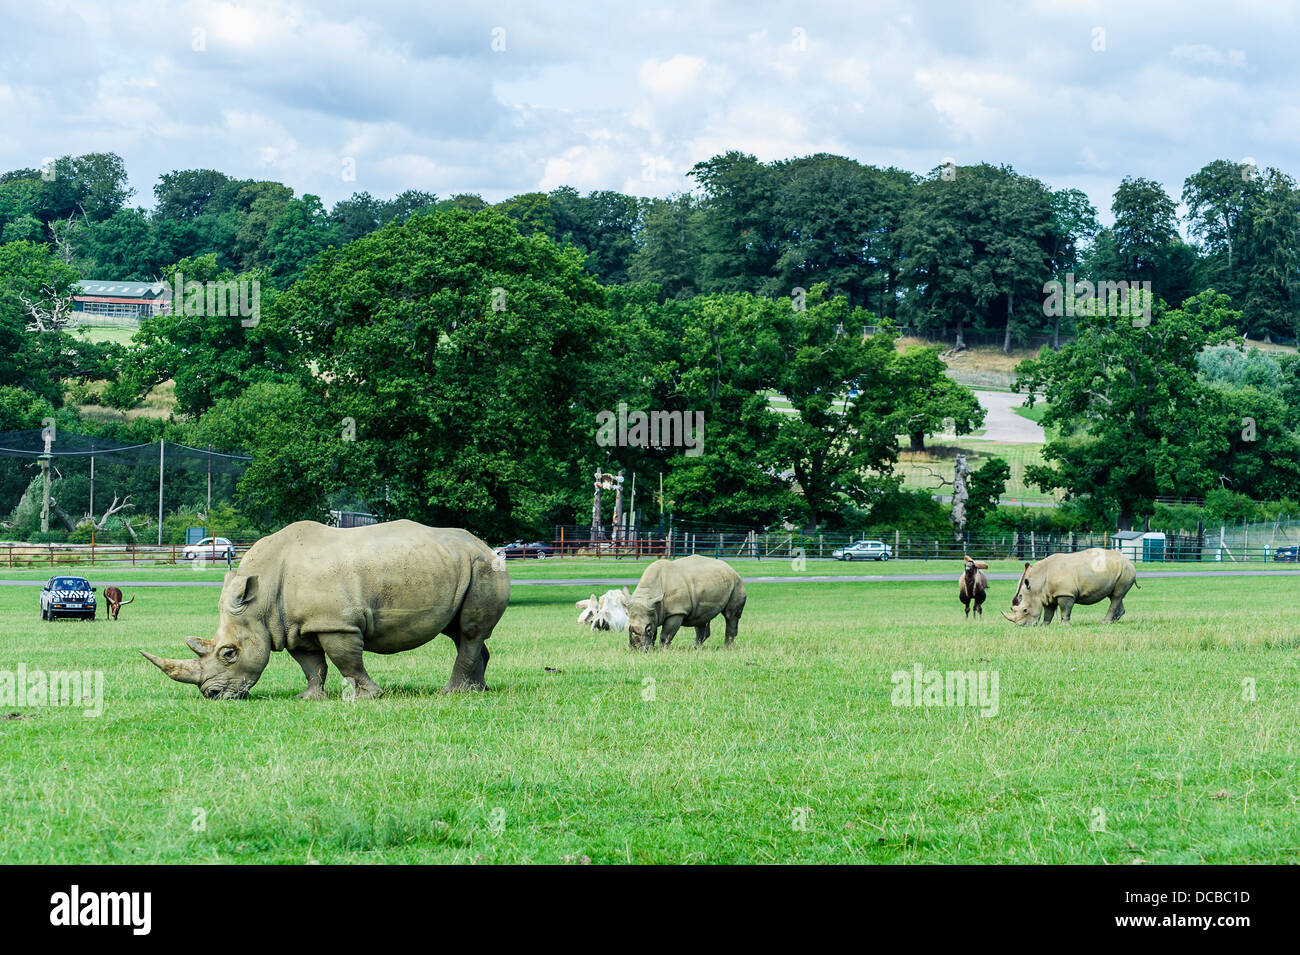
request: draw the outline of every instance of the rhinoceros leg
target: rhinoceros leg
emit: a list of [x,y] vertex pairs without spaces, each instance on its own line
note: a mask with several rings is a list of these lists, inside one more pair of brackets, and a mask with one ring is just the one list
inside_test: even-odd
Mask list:
[[371,678],[364,668],[362,642],[360,633],[356,631],[340,631],[317,635],[317,641],[329,659],[345,680],[353,681],[356,692],[356,699],[372,699],[382,695],[382,690]]
[[696,636],[694,646],[699,647],[709,638],[711,631],[711,622],[707,622],[703,624],[695,626]]
[[1070,625],[1070,618],[1074,602],[1073,598],[1067,597],[1060,597],[1058,600],[1061,612],[1061,622],[1065,625]]
[[443,692],[454,692],[470,690],[486,690],[485,673],[489,655],[485,640],[477,631],[471,634],[462,630],[458,633],[449,634],[456,645],[457,653],[451,677]]
[[307,681],[307,689],[297,697],[304,700],[323,700],[327,698],[324,686],[327,670],[327,663],[324,651],[318,648],[300,648],[289,650],[290,655],[298,662],[303,671]]
[[671,645],[671,643],[683,621],[682,615],[674,615],[666,618],[663,624],[660,635],[660,646],[665,648]]
[[1103,623],[1111,623],[1116,621],[1122,617],[1125,611],[1122,597],[1111,597],[1107,611],[1103,618]]
[[1051,623],[1055,615],[1058,606],[1054,603],[1046,605],[1042,618],[1042,625],[1047,625]]

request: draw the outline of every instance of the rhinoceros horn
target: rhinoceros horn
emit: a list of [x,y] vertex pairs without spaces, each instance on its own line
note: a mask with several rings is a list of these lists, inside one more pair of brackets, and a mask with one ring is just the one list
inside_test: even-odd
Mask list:
[[1016,623],[1014,618],[1009,615],[1006,611],[1000,611],[1003,617],[1010,622]]
[[143,656],[173,680],[184,683],[199,685],[201,681],[200,676],[200,665],[198,659],[182,660],[177,660],[161,658],[144,651],[140,651]]

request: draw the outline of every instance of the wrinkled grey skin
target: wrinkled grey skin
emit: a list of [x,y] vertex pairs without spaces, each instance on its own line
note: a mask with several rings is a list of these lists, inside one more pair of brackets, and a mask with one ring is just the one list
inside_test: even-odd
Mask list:
[[745,586],[735,570],[722,561],[695,555],[675,560],[657,560],[647,568],[627,603],[629,648],[649,650],[654,647],[656,631],[661,629],[660,643],[663,648],[670,645],[677,631],[683,624],[696,627],[695,647],[699,647],[710,635],[711,621],[721,613],[725,621],[725,647],[732,647],[746,600]]
[[363,668],[363,651],[386,654],[417,648],[444,632],[457,644],[457,655],[446,691],[486,689],[487,641],[507,607],[510,585],[505,566],[485,543],[463,529],[427,527],[410,521],[393,522],[343,530],[312,522],[298,522],[256,542],[235,572],[228,573],[219,599],[219,622],[213,639],[186,638],[199,659],[167,660],[140,651],[173,680],[196,685],[205,698],[246,698],[268,663],[271,652],[285,650],[300,664],[308,682],[301,699],[324,700],[328,659],[353,686],[358,699],[378,697],[382,691]]
[[1050,624],[1057,610],[1061,612],[1062,623],[1069,625],[1072,609],[1076,604],[1091,605],[1109,597],[1110,602],[1102,623],[1113,623],[1124,615],[1123,598],[1136,583],[1136,569],[1133,562],[1116,550],[1095,548],[1070,554],[1054,554],[1032,565],[1027,563],[1012,603],[1012,613],[1002,612],[1006,619],[1019,625]]

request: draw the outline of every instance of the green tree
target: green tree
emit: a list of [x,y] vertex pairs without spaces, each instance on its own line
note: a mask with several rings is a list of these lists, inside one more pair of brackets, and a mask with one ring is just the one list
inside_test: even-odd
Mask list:
[[1187,496],[1203,492],[1218,483],[1211,461],[1226,439],[1224,418],[1204,414],[1207,388],[1197,380],[1197,358],[1205,348],[1232,340],[1231,326],[1236,317],[1226,296],[1207,293],[1188,300],[1180,310],[1156,307],[1150,324],[1102,315],[1081,318],[1076,341],[1017,366],[1017,389],[1030,393],[1030,406],[1039,394],[1048,402],[1042,425],[1059,429],[1060,436],[1043,447],[1044,464],[1027,468],[1026,477],[1044,490],[1060,488],[1085,507],[1095,522],[1115,522],[1129,528],[1137,518],[1149,514],[1158,495]]
[[924,440],[926,434],[949,428],[957,435],[970,434],[984,422],[985,412],[972,391],[949,378],[937,348],[930,346],[911,346],[894,356],[892,374],[894,395],[903,411],[903,432],[909,437],[911,451],[925,451]]
[[1010,352],[1013,342],[1043,325],[1042,287],[1051,274],[1051,254],[1057,243],[1050,192],[1039,182],[1016,174],[1012,169],[983,165],[967,167],[942,166],[916,188],[900,229],[904,273],[912,291],[908,299],[908,313],[921,328],[955,323],[957,347],[963,346],[965,326],[1002,333],[1004,351]]
[[655,283],[669,298],[686,299],[700,293],[699,259],[702,253],[701,231],[703,222],[703,213],[694,197],[686,192],[667,199],[648,199],[644,209],[638,247],[630,260],[628,276],[631,281]]
[[1010,465],[1003,459],[998,457],[991,457],[978,469],[973,472],[968,480],[968,500],[966,504],[966,515],[968,528],[983,529],[990,517],[996,512],[1000,499],[1005,492],[1007,483],[1011,477]]
[[350,417],[368,482],[359,490],[386,515],[470,527],[489,535],[545,523],[560,488],[573,479],[564,449],[591,445],[594,413],[583,386],[595,374],[603,329],[602,295],[575,252],[560,251],[547,237],[521,235],[511,220],[497,212],[452,210],[396,222],[341,249],[329,249],[279,298],[265,323],[295,335],[295,355],[318,371],[309,384],[337,421]]
[[1300,270],[1300,195],[1291,179],[1271,169],[1263,183],[1262,194],[1256,199],[1250,224],[1249,240],[1245,242],[1248,280],[1241,320],[1244,333],[1265,337],[1272,333],[1286,333],[1300,337],[1300,292],[1297,288],[1297,275]]
[[1168,247],[1177,240],[1175,203],[1158,183],[1138,177],[1126,177],[1116,189],[1111,209],[1115,219],[1111,232],[1122,275],[1106,277],[1112,280],[1124,279],[1153,282],[1153,289],[1158,297],[1164,297],[1160,267]]

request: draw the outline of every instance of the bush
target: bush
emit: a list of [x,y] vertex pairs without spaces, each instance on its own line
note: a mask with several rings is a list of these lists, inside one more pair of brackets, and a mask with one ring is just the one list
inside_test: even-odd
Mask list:
[[69,535],[67,531],[62,529],[45,532],[36,531],[28,535],[28,542],[39,544],[56,543],[67,543]]

